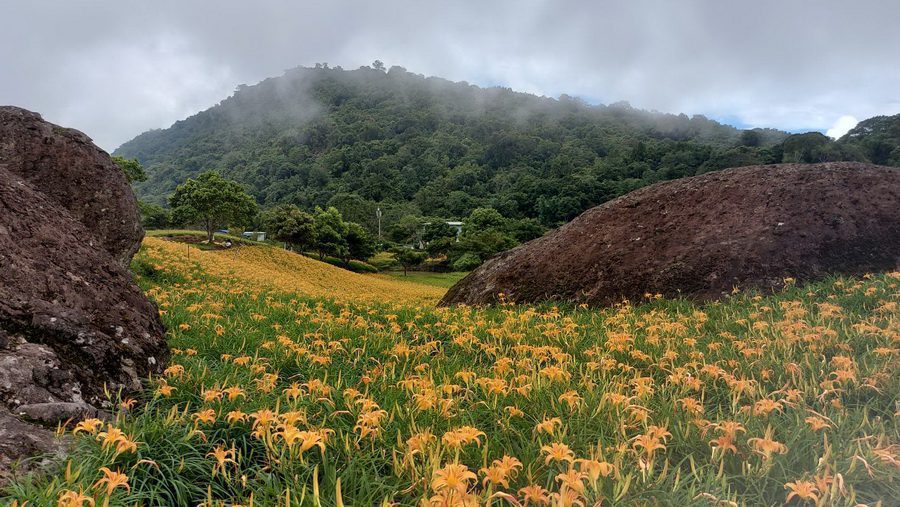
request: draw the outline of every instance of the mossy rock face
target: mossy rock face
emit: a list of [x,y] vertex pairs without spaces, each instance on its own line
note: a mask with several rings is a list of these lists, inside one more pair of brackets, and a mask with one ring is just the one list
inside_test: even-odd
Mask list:
[[900,169],[866,164],[840,162],[819,164],[785,164],[736,168],[646,187],[589,210],[571,222],[529,243],[495,256],[456,285],[443,297],[442,304],[491,304],[501,292],[506,300],[529,303],[552,299],[599,306],[641,298],[648,293],[716,300],[736,288],[770,291],[781,287],[787,277],[806,282],[832,274],[861,274],[898,268],[900,257]]

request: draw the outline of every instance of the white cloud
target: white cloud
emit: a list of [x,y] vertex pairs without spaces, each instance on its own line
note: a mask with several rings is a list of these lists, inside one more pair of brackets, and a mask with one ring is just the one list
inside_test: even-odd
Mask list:
[[842,137],[859,123],[858,119],[849,115],[843,115],[826,131],[826,135],[835,139]]
[[0,1],[0,19],[6,21],[0,35],[0,104],[12,104],[38,111],[48,119],[83,130],[109,150],[147,129],[160,128],[225,98],[238,83],[252,84],[296,66],[325,62],[351,69],[377,59],[415,72],[483,85],[501,85],[554,97],[564,93],[607,103],[623,100],[642,108],[731,119],[744,125],[801,131],[829,129],[841,115],[863,118],[900,112],[897,91],[900,87],[900,30],[896,29],[900,3],[895,0],[818,0],[812,10],[808,2],[692,0],[632,0],[628,2],[595,2],[587,0],[515,0],[435,2],[416,0],[347,1],[225,0],[157,0],[153,2],[120,2],[88,0]]

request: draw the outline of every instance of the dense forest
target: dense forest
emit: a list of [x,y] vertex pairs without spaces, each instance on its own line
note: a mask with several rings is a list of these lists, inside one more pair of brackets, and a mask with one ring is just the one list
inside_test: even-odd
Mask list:
[[747,164],[859,160],[900,165],[900,124],[895,117],[871,118],[836,142],[819,133],[791,134],[771,129],[740,130],[698,115],[693,117],[638,110],[625,103],[595,106],[565,95],[555,99],[514,92],[505,88],[486,88],[419,75],[378,63],[351,71],[321,65],[296,68],[252,86],[241,85],[232,96],[213,107],[162,130],[149,131],[122,145],[114,154],[137,159],[146,166],[148,178],[134,186],[141,200],[162,205],[178,184],[208,169],[244,184],[263,208],[289,203],[304,209],[335,207],[348,219],[376,233],[376,207],[383,211],[382,225],[395,241],[403,241],[414,228],[407,225],[432,219],[466,219],[474,210],[492,208],[505,218],[539,228],[557,226],[592,206],[651,183]]

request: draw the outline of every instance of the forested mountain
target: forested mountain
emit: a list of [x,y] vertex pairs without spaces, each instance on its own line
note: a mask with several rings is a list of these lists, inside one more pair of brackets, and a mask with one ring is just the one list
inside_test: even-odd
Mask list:
[[900,114],[892,116],[878,116],[862,121],[839,140],[839,143],[853,149],[858,150],[861,155],[873,163],[894,166],[900,166]]
[[[290,202],[306,209],[333,204],[349,219],[375,230],[375,207],[382,207],[385,227],[400,223],[403,217],[424,216],[451,219],[467,217],[474,208],[491,207],[510,219],[532,218],[547,227],[569,220],[587,208],[647,184],[735,166],[786,161],[864,160],[869,152],[859,141],[838,144],[818,133],[795,135],[768,129],[740,130],[700,116],[673,115],[634,109],[626,103],[595,106],[565,95],[555,100],[499,88],[485,88],[410,73],[398,66],[386,70],[380,62],[351,71],[319,65],[314,68],[296,68],[252,86],[240,85],[234,94],[215,106],[164,129],[147,132],[122,145],[114,154],[140,160],[147,168],[149,179],[135,186],[140,198],[162,204],[178,184],[208,168],[245,184],[263,207]],[[897,161],[896,150],[888,159]]]

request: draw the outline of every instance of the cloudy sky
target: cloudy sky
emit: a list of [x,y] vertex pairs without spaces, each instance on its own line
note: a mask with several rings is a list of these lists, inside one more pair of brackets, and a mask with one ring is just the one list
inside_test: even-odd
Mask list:
[[900,0],[758,0],[484,1],[447,1],[169,0],[0,0],[0,104],[13,104],[41,112],[48,120],[82,130],[108,151],[147,129],[159,128],[218,103],[242,83],[252,84],[296,66],[325,62],[353,69],[377,59],[419,73],[490,86],[497,85],[554,97],[566,92],[597,104],[625,100],[640,108],[704,115],[743,127],[772,127],[795,131],[820,130],[838,136],[860,120],[877,114],[900,114]]

